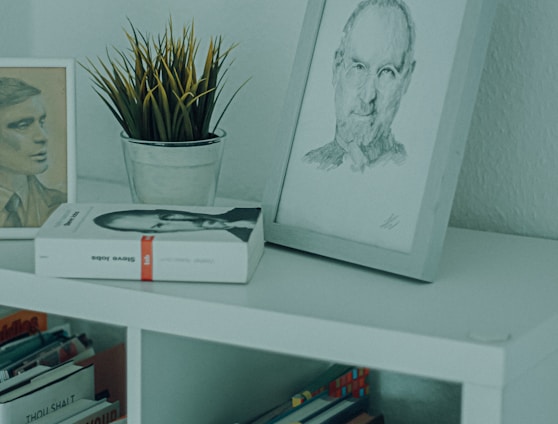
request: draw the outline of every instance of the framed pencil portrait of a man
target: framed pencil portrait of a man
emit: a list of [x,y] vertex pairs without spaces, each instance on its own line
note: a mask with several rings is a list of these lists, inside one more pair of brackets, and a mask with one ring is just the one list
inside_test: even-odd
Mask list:
[[75,201],[76,191],[75,148],[75,110],[74,61],[70,59],[8,58],[0,59],[0,239],[33,238],[38,230],[48,217],[60,204]]
[[433,282],[436,275],[487,46],[496,0],[309,0],[276,144],[275,169],[269,179],[264,199],[265,228],[267,241],[423,281]]

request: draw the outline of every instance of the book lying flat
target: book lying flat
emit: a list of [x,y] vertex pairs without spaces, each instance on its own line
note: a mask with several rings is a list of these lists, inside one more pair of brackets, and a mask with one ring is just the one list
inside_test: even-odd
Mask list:
[[52,329],[42,333],[29,336],[22,339],[17,339],[0,347],[0,383],[14,376],[9,372],[9,368],[13,365],[18,367],[20,358],[25,358],[44,349],[50,349],[62,342],[67,340],[67,332],[63,329]]
[[44,422],[40,420],[35,423],[38,424],[83,424],[108,423],[113,422],[120,417],[119,406],[119,401],[112,403],[105,400],[95,401],[85,400],[83,399],[77,402],[83,402],[83,408],[79,410],[65,411],[71,407],[61,409],[55,413],[58,415],[53,415],[49,421],[47,415]]
[[83,367],[68,363],[49,370],[33,378],[29,382],[14,389],[0,396],[0,423],[23,423],[32,422],[69,405],[78,400],[84,398],[92,399],[94,395],[94,371],[93,366]]
[[309,419],[330,408],[344,399],[340,398],[336,398],[329,396],[325,392],[310,399],[299,406],[293,408],[284,414],[279,416],[274,419],[270,420],[269,424],[289,424],[306,422]]
[[76,415],[77,414],[98,404],[100,401],[89,399],[80,399],[76,401],[63,408],[58,409],[55,411],[47,414],[35,421],[32,422],[35,424],[59,424],[63,420]]
[[94,354],[94,349],[84,335],[81,335],[63,339],[38,349],[29,355],[19,358],[3,369],[2,372],[7,373],[11,378],[39,365],[54,366],[59,365],[72,359],[79,359],[88,357]]
[[0,395],[4,394],[17,387],[19,387],[30,382],[32,378],[37,376],[50,370],[52,368],[48,366],[39,365],[7,380],[0,382]]
[[135,204],[63,204],[52,214],[39,231],[35,239],[35,271],[37,275],[76,278],[124,279],[148,281],[184,281],[245,283],[249,281],[263,253],[264,242],[261,208],[190,207]]

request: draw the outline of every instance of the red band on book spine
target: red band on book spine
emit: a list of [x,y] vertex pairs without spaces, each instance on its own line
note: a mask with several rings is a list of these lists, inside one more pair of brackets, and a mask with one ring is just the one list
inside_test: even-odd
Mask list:
[[153,246],[152,242],[155,236],[142,236],[141,241],[141,281],[153,281]]

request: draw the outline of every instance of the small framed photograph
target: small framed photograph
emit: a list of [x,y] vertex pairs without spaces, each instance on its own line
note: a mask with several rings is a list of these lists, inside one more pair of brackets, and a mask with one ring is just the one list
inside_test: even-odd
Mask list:
[[435,279],[485,56],[496,4],[495,0],[454,0],[446,3],[435,0],[309,0],[276,144],[275,169],[269,179],[264,198],[266,241],[428,282]]
[[12,239],[33,238],[46,219],[60,204],[75,201],[76,194],[75,143],[75,63],[73,59],[1,58],[0,63],[0,239]]

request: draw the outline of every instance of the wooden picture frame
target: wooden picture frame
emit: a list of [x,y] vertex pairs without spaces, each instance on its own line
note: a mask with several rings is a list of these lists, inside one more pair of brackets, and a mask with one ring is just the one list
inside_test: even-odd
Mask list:
[[435,279],[485,56],[496,4],[495,0],[456,0],[449,2],[434,0],[389,0],[380,6],[373,0],[309,0],[276,143],[275,168],[269,178],[263,201],[266,241],[428,282]]
[[71,59],[29,58],[1,58],[0,63],[0,239],[32,239],[46,219],[61,203],[74,202],[76,197],[75,116],[75,61]]

